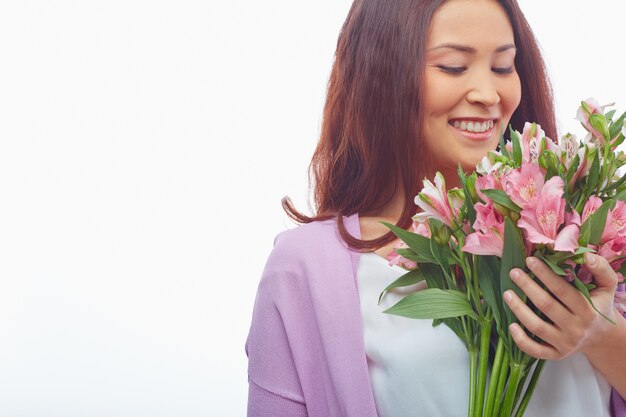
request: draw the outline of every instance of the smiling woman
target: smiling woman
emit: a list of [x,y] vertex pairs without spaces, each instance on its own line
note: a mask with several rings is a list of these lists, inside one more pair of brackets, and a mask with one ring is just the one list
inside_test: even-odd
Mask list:
[[[456,173],[459,162],[467,170],[472,170],[477,161],[497,146],[501,132],[506,131],[509,122],[521,99],[521,86],[515,63],[516,49],[513,29],[502,6],[495,2],[449,2],[442,4],[433,17],[426,45],[426,61],[423,94],[424,122],[423,140],[429,153],[431,166],[442,172],[447,179],[450,186],[458,185]],[[483,27],[490,27],[490,32],[484,31]],[[432,178],[435,172],[430,172],[428,177]]]
[[[379,222],[386,221],[407,229],[417,208],[411,196],[417,195],[422,178],[441,170],[453,186],[459,161],[469,171],[497,142],[509,123],[520,131],[527,120],[539,122],[549,137],[557,137],[552,92],[537,43],[515,0],[487,0],[407,1],[355,0],[341,30],[329,83],[320,140],[311,163],[315,208],[313,217],[304,216],[286,199],[283,204],[290,217],[307,224],[278,235],[259,286],[247,347],[249,358],[249,416],[352,416],[365,417],[422,414],[430,416],[455,416],[467,410],[467,355],[449,328],[432,328],[432,321],[416,321],[383,315],[375,296],[401,273],[385,264],[395,238]],[[527,414],[536,417],[559,415],[609,417],[611,386],[621,389],[626,383],[617,373],[605,372],[607,360],[591,363],[581,351],[570,351],[571,355],[545,371],[547,385],[534,397]],[[611,334],[609,345],[620,344],[626,333],[626,324],[621,325],[624,332]]]

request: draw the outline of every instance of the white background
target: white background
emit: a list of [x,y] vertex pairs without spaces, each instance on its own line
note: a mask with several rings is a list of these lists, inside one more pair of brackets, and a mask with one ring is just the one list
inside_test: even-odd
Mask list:
[[[244,347],[257,283],[275,234],[292,225],[280,209],[280,197],[290,194],[299,208],[307,208],[307,166],[318,136],[322,104],[338,31],[351,3],[346,0],[291,1],[285,0],[211,2],[177,0],[41,1],[1,1],[0,6],[0,416],[244,416],[247,385]],[[579,101],[593,94],[601,102],[616,101],[620,110],[626,109],[625,56],[623,27],[626,5],[620,0],[519,1],[545,50],[556,90],[559,120],[564,130],[580,130],[574,116]]]

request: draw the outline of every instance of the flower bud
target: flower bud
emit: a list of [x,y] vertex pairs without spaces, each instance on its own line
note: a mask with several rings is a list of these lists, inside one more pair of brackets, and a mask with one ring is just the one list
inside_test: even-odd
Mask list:
[[494,202],[494,207],[497,212],[506,217],[510,217],[511,210],[503,206],[498,203]]
[[447,246],[449,245],[451,234],[450,229],[446,226],[441,224],[432,231],[432,235],[436,243],[440,245]]

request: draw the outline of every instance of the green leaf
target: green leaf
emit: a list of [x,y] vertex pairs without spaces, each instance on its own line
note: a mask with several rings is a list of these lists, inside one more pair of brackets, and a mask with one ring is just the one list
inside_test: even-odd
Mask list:
[[405,230],[392,224],[384,222],[380,222],[387,227],[399,238],[403,241],[416,253],[417,257],[416,261],[420,263],[437,263],[437,260],[432,256],[430,248],[430,239],[420,235]]
[[617,324],[615,322],[606,316],[598,310],[591,299],[589,291],[587,287],[578,277],[574,275],[574,284],[576,287],[585,297],[592,306],[596,312],[598,312],[600,315],[613,324]]
[[[538,251],[534,253],[534,255],[546,263],[554,273],[560,276],[566,276],[567,272],[560,267],[550,259],[539,252]],[[571,256],[574,256],[573,252]]]
[[417,262],[419,258],[417,254],[412,249],[408,248],[396,248],[395,251],[401,256],[409,260]]
[[423,272],[419,269],[415,269],[406,273],[393,282],[385,288],[379,297],[378,304],[379,304],[386,293],[393,289],[401,287],[410,286],[422,281],[426,278]]
[[[519,232],[517,228],[513,223],[510,218],[506,217],[505,222],[504,243],[502,260],[500,272],[500,291],[503,293],[509,290],[514,290],[522,299],[522,291],[511,281],[509,273],[514,268],[525,269],[525,248]],[[505,316],[507,320],[506,327],[510,324],[514,322],[516,318],[507,305],[504,305]]]
[[478,277],[479,285],[482,291],[484,299],[493,312],[497,327],[500,328],[501,318],[504,313],[502,308],[503,304],[502,299],[502,293],[500,289],[500,278],[499,274],[500,268],[500,261],[498,257],[494,256],[474,256],[475,261],[478,262],[478,267],[479,275]]
[[615,197],[617,200],[626,201],[626,189],[623,189],[618,192]]
[[[504,135],[504,130],[501,130],[500,135],[499,146],[499,150],[502,155],[509,159],[510,159],[510,155],[507,149],[506,150],[506,145]],[[512,128],[510,124],[509,126],[510,136],[513,136],[515,133]]]
[[608,120],[612,120],[613,117],[616,111],[617,110],[613,109],[606,113],[605,114],[606,119]]
[[558,252],[552,255],[546,256],[549,260],[557,265],[568,259],[581,255],[587,252],[596,252],[591,248],[583,246],[579,246],[574,253],[566,252]]
[[[588,196],[597,193],[595,193],[599,178],[600,168],[599,155],[600,153],[597,147],[592,150],[588,148],[588,152],[589,151],[594,153],[593,160],[590,169],[585,185],[585,190],[584,195]],[[587,155],[584,156],[587,157]]]
[[510,210],[514,211],[518,213],[521,212],[521,208],[510,199],[510,198],[504,191],[496,189],[483,189],[482,191],[486,196],[490,198],[496,203]]
[[[613,202],[612,200],[607,200],[593,213],[589,217],[585,223],[589,222],[590,235],[589,239],[589,243],[595,245],[599,244],[603,232],[606,224],[606,220],[608,212],[610,207]],[[586,226],[584,223],[582,227]]]
[[558,175],[559,171],[559,163],[556,156],[553,152],[548,150],[544,150],[539,156],[538,160],[540,165],[547,170],[545,179],[547,180],[556,175]]
[[442,289],[446,288],[446,280],[440,266],[432,263],[425,263],[419,265],[419,269],[424,273],[425,279],[427,283],[429,288],[437,288]]
[[[450,274],[450,264],[454,263],[451,252],[448,246],[440,245],[434,239],[430,239],[430,249],[432,255],[440,266],[448,282],[448,287],[453,288],[456,286],[453,278]],[[441,227],[447,227],[435,219],[429,219],[430,226],[432,231],[436,230]]]
[[[610,130],[610,137],[613,138],[619,134],[623,127],[623,124],[626,117],[626,112],[624,112],[617,120],[611,123]],[[609,119],[611,118],[606,117]]]
[[577,153],[571,163],[566,175],[565,182],[566,186],[570,182],[577,170],[580,163],[580,158],[578,154],[579,153]]
[[384,313],[416,319],[441,319],[454,317],[467,316],[477,319],[477,316],[473,310],[469,301],[462,292],[454,290],[443,290],[435,288],[431,289],[429,288],[410,295],[404,298],[392,307],[384,311]]
[[517,134],[510,134],[512,145],[512,158],[516,165],[517,166],[521,166],[522,160],[522,151],[520,142],[519,138]]
[[[473,172],[468,178],[465,174],[460,164],[459,163],[458,170],[458,176],[464,192],[465,200],[465,207],[467,211],[467,217],[470,224],[474,224],[476,217],[476,213],[474,207],[474,202],[472,196],[476,194],[476,190],[475,185],[477,177],[476,172]],[[469,192],[471,188],[472,193]],[[477,195],[475,199],[478,199]]]
[[611,142],[611,148],[614,149],[623,143],[626,138],[622,133],[617,134],[617,138],[615,138],[615,136],[611,137],[616,139]]
[[605,188],[602,192],[607,193],[610,191],[611,191],[618,188],[623,184],[626,182],[626,174],[625,174],[616,181]]

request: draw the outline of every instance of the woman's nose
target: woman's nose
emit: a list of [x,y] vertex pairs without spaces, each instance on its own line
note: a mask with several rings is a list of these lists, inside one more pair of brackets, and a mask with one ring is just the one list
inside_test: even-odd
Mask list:
[[500,102],[500,96],[493,79],[490,74],[486,74],[474,77],[473,76],[472,85],[466,96],[467,101],[471,104],[478,104],[487,107],[494,106]]

